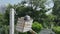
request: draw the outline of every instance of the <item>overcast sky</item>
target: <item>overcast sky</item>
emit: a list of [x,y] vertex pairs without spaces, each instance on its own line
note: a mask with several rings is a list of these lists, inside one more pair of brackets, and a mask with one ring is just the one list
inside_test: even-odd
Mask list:
[[[10,4],[14,5],[12,4],[17,4],[21,2],[22,1],[24,0],[0,0],[0,11],[2,11],[2,6],[4,6],[10,3]],[[47,0],[45,4],[45,7],[47,8],[51,8],[55,5],[54,4],[52,0]],[[49,14],[51,12],[50,10]]]
[[21,2],[23,0],[0,0],[0,5],[8,4],[8,3],[12,4],[16,4]]
[[22,0],[0,0],[0,13],[4,13],[5,11],[5,6],[10,3],[11,4],[13,5],[16,4],[20,3]]
[[[13,4],[17,4],[21,2],[23,0],[0,0],[0,5],[4,5],[9,3],[13,5]],[[51,7],[53,5],[51,0],[48,0],[46,4],[50,5]],[[48,4],[49,3],[51,4]],[[47,5],[47,7],[48,7],[48,6]]]

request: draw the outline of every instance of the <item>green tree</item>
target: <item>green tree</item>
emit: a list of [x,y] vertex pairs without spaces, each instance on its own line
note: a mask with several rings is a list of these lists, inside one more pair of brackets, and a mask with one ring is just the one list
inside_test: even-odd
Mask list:
[[[55,17],[53,15],[47,15],[45,14],[47,11],[45,10],[45,6],[44,5],[45,0],[31,0],[29,2],[31,4],[31,6],[26,6],[24,4],[26,4],[26,2],[19,3],[16,5],[13,6],[9,4],[7,8],[6,13],[4,14],[5,17],[4,18],[6,21],[4,22],[5,23],[5,25],[9,25],[9,12],[10,12],[10,8],[14,8],[16,12],[16,14],[15,14],[15,19],[16,23],[18,18],[22,17],[24,16],[27,15],[27,14],[30,15],[34,19],[34,21],[40,22],[39,23],[42,23],[42,25],[44,25],[45,26],[46,25],[46,27],[50,27],[51,24],[55,23],[53,22]],[[40,31],[38,29],[41,29],[39,28],[40,26],[38,27],[38,25],[36,27],[34,26],[35,28],[37,27],[37,31]],[[40,10],[36,10],[39,7],[39,8],[42,8]],[[36,7],[33,9],[34,6]],[[45,25],[43,23],[45,23]],[[32,6],[33,5],[33,6]],[[47,24],[47,25],[46,25]],[[34,30],[35,30],[35,29]]]
[[45,4],[46,0],[28,0],[28,1],[32,6],[33,4],[32,8],[33,7],[35,6],[35,10],[37,7],[44,8],[44,2]]
[[57,25],[60,25],[60,0],[54,0],[54,5],[52,14],[56,16],[55,21]]
[[52,28],[56,25],[55,24],[54,20],[56,16],[55,16],[51,14],[52,15],[48,15],[47,17],[44,21],[44,27],[48,28]]
[[8,25],[9,25],[9,21],[10,15],[10,9],[14,7],[10,4],[7,5],[9,6],[7,6],[4,14],[5,24]]
[[[25,16],[27,14],[31,16],[34,20],[35,21],[44,22],[43,21],[43,19],[47,18],[46,14],[44,13],[48,12],[44,9],[45,7],[44,6],[44,2],[47,0],[29,0],[29,3],[32,5],[34,5],[32,6],[27,6],[23,5],[27,3],[26,1],[26,3],[22,2],[25,3],[21,5],[21,3],[17,5],[14,5],[14,9],[16,10],[17,15],[15,16],[20,17]],[[39,8],[43,8],[42,9],[37,11],[36,9],[39,7]],[[34,10],[33,8],[35,6]],[[28,5],[29,5],[30,4],[28,4]],[[37,6],[37,4],[38,4],[38,5]],[[40,7],[40,5],[41,5],[41,6]],[[40,21],[40,20],[41,20],[42,21]]]

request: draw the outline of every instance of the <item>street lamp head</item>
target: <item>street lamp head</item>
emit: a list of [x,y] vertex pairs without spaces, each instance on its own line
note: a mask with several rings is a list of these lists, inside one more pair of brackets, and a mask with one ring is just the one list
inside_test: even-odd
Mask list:
[[28,15],[27,14],[24,18],[24,20],[30,20],[30,16]]

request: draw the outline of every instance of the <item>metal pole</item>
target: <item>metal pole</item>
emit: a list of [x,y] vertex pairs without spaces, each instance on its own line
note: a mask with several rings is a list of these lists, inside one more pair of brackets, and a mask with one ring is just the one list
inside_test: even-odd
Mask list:
[[36,32],[31,29],[30,32],[33,34],[38,34]]
[[10,11],[10,30],[9,34],[14,34],[14,11],[13,7]]

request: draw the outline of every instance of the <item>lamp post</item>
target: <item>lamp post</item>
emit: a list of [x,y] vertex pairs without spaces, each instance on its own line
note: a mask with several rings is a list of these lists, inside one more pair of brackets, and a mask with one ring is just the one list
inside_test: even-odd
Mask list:
[[9,34],[14,34],[14,9],[12,7],[10,10],[10,30]]
[[[36,34],[36,32],[33,31],[31,28],[31,25],[33,21],[33,19],[30,19],[30,16],[27,15],[24,18],[23,21],[25,20],[24,24],[25,23],[24,27],[23,28],[26,29],[26,30],[22,31],[25,32],[25,31],[30,31],[32,34]],[[15,14],[15,12],[13,8],[10,9],[10,31],[9,34],[14,34],[14,14]],[[30,25],[27,24],[29,23]],[[19,26],[19,28],[21,27]],[[21,29],[19,29],[20,31]],[[17,30],[18,30],[18,27]],[[23,22],[22,23],[23,24]],[[28,27],[30,27],[28,28]],[[22,20],[22,19],[21,19]],[[19,24],[18,24],[19,25]],[[28,25],[28,26],[27,25]],[[26,27],[25,26],[26,26]],[[25,28],[24,27],[25,27]],[[28,30],[27,30],[28,29]]]

